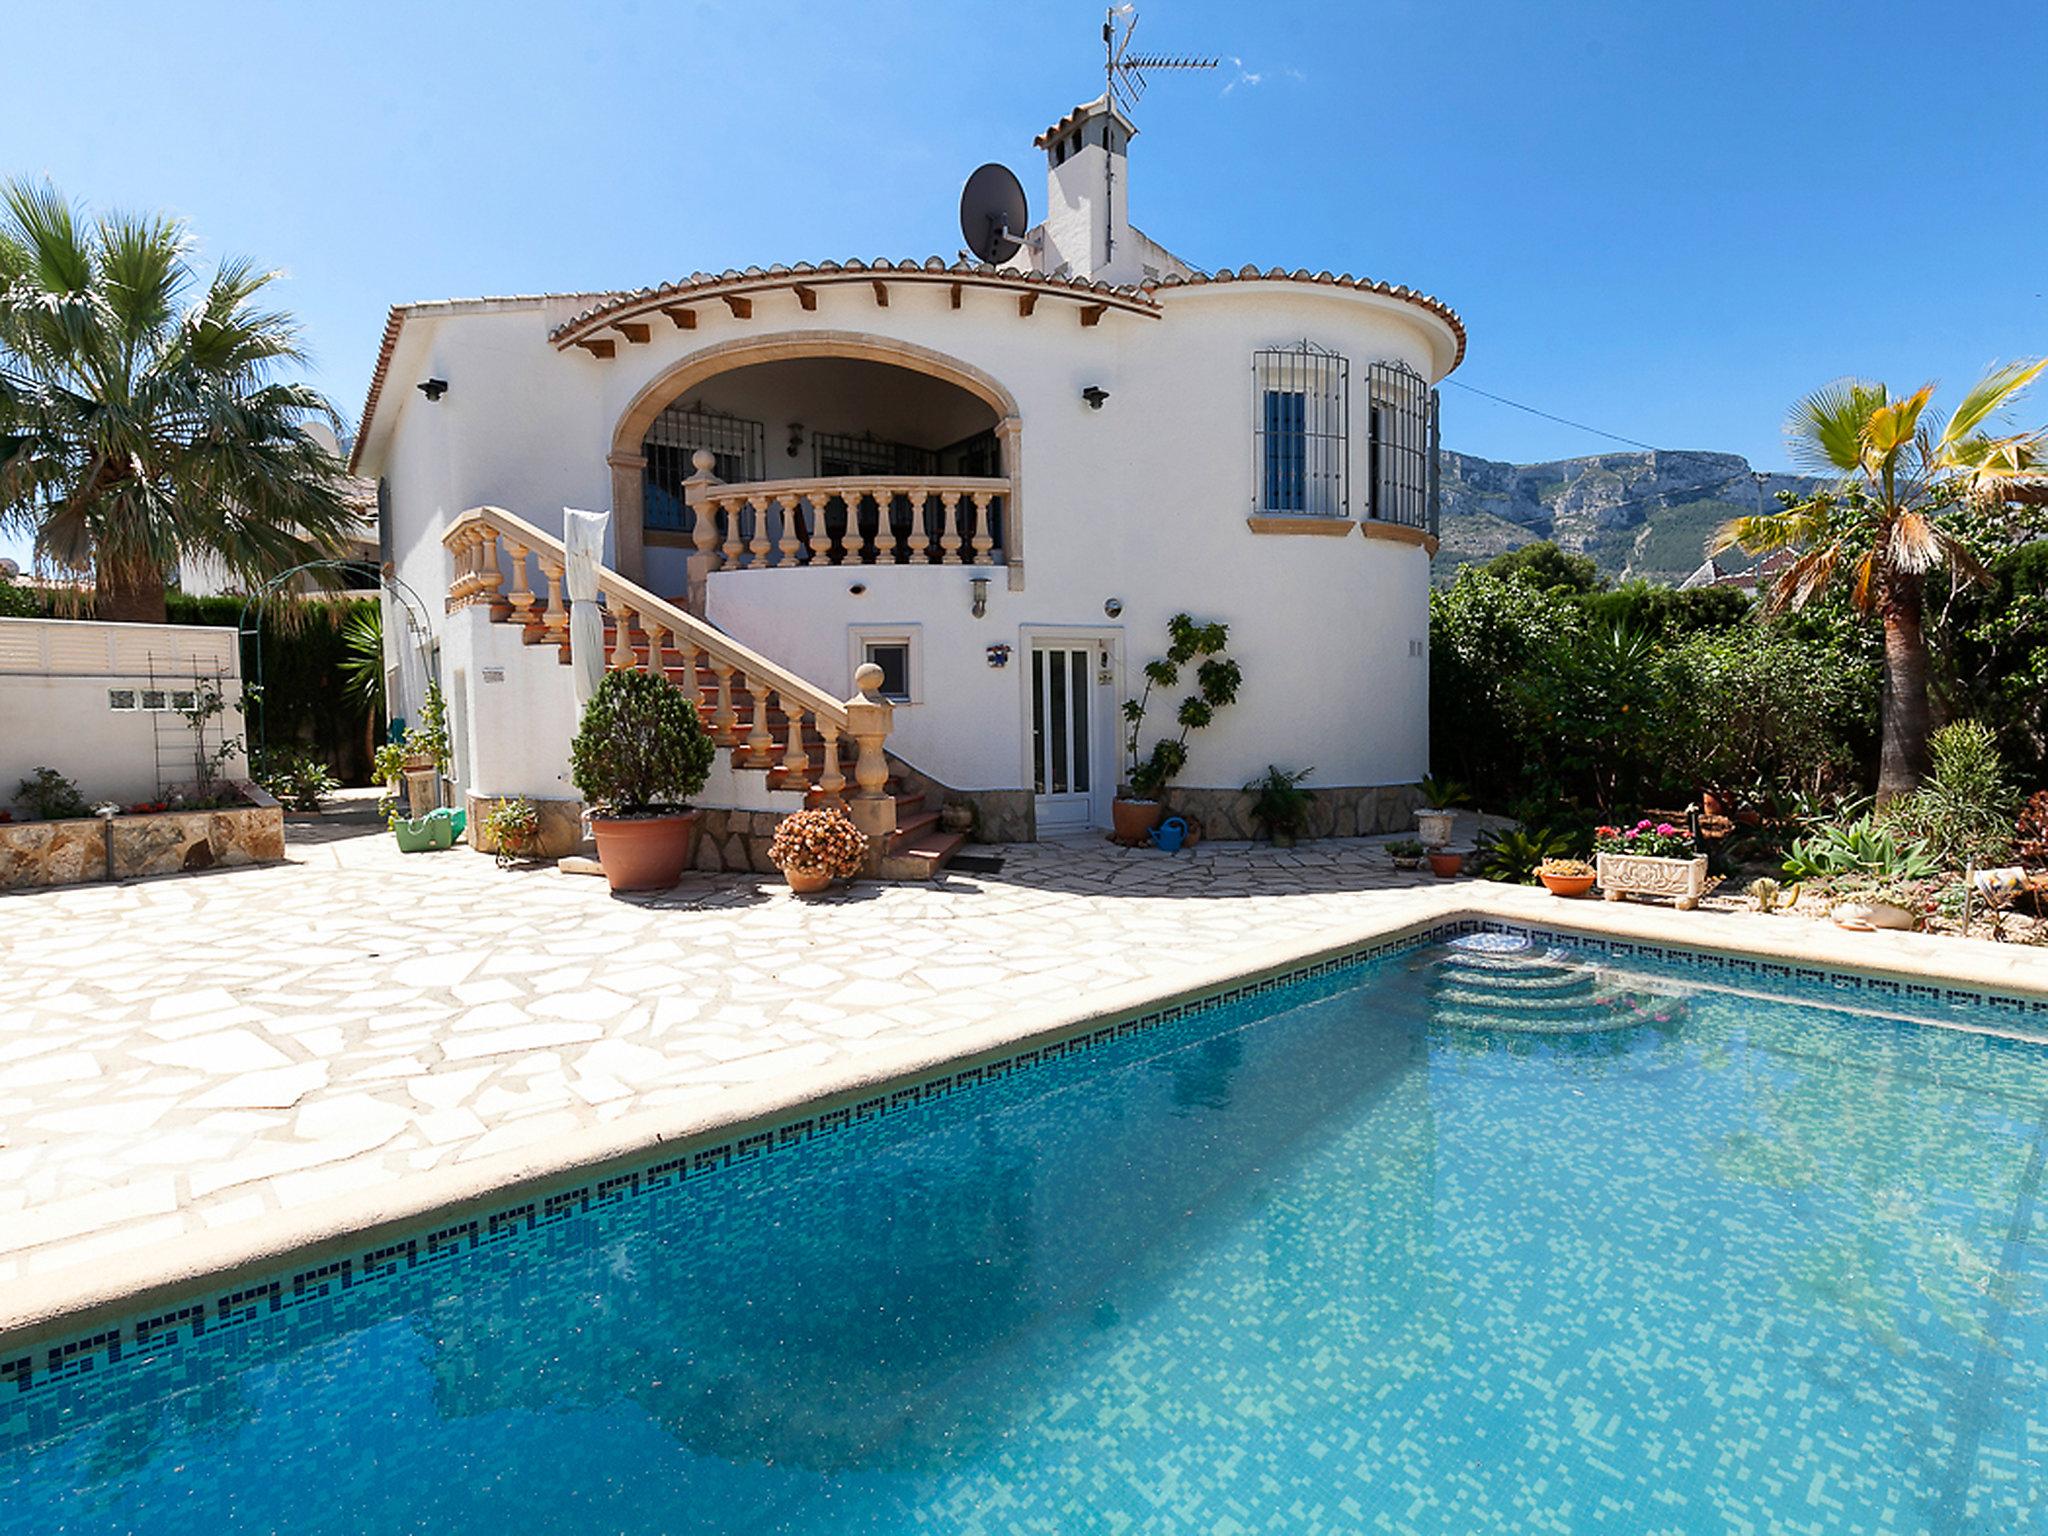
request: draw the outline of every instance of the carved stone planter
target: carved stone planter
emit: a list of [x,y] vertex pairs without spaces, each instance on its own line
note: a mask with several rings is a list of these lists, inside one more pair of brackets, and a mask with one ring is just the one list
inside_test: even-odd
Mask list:
[[1708,860],[1704,855],[1687,858],[1671,858],[1601,852],[1596,855],[1597,879],[1605,899],[1612,901],[1627,895],[1670,897],[1681,911],[1696,908],[1706,888]]
[[1417,838],[1428,847],[1442,847],[1451,841],[1454,813],[1447,809],[1425,808],[1415,812]]

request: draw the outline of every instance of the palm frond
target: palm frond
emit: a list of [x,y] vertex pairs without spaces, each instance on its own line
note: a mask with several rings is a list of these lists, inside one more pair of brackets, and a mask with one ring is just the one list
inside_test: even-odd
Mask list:
[[1870,414],[1888,401],[1884,384],[1845,377],[1823,386],[1796,403],[1784,424],[1788,451],[1796,464],[1819,473],[1832,469],[1847,475],[1859,472],[1863,464],[1863,428]]
[[2048,368],[2048,357],[1995,366],[1967,392],[1946,423],[1939,440],[1940,447],[1946,450],[1976,435],[1991,416],[2009,405]]
[[1892,520],[1888,531],[1884,553],[1890,565],[1897,570],[1909,575],[1924,574],[1940,563],[1943,550],[1933,519],[1920,511],[1907,511]]
[[1717,554],[1736,547],[1754,556],[1789,548],[1803,548],[1827,537],[1834,500],[1825,493],[1776,513],[1744,515],[1721,523],[1709,541],[1708,554]]

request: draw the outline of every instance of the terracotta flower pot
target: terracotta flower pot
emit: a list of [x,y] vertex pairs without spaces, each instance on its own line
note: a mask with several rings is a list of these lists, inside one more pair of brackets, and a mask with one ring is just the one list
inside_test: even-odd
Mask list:
[[1583,897],[1594,887],[1596,877],[1592,875],[1557,875],[1538,871],[1540,882],[1556,897]]
[[830,888],[834,877],[824,870],[803,869],[791,866],[782,870],[791,893],[801,896],[818,894]]
[[1464,857],[1463,853],[1433,850],[1427,856],[1432,871],[1438,878],[1453,878],[1461,872]]
[[1143,846],[1148,842],[1150,832],[1159,825],[1165,814],[1164,804],[1157,801],[1126,799],[1119,797],[1112,803],[1113,839],[1126,846]]
[[694,850],[697,819],[695,811],[648,817],[592,817],[591,822],[600,862],[612,891],[664,890],[674,886],[690,863]]

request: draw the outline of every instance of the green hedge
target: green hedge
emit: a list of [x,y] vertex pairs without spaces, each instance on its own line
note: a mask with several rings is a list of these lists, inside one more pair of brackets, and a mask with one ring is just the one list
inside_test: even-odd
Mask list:
[[[260,699],[252,703],[248,725],[250,747],[293,745],[316,753],[345,784],[368,784],[375,723],[370,712],[346,687],[341,671],[346,655],[344,629],[355,612],[376,606],[374,599],[273,600],[264,611],[260,632],[242,636],[242,673],[249,686],[262,682]],[[240,596],[201,597],[174,592],[167,596],[167,617],[171,623],[237,628],[243,619],[244,601]]]

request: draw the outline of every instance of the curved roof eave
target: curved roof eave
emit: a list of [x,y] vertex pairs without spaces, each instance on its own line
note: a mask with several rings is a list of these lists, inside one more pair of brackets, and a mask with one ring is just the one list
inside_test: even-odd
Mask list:
[[1147,281],[1143,286],[1148,293],[1206,286],[1252,282],[1284,282],[1321,287],[1331,287],[1389,298],[1422,310],[1441,324],[1453,341],[1453,356],[1443,374],[1453,372],[1464,360],[1469,339],[1461,317],[1445,301],[1403,285],[1393,285],[1382,281],[1324,270],[1312,273],[1302,267],[1291,271],[1275,267],[1261,270],[1249,264],[1236,269],[1222,268],[1210,274],[1197,273],[1184,277],[1176,275]]

